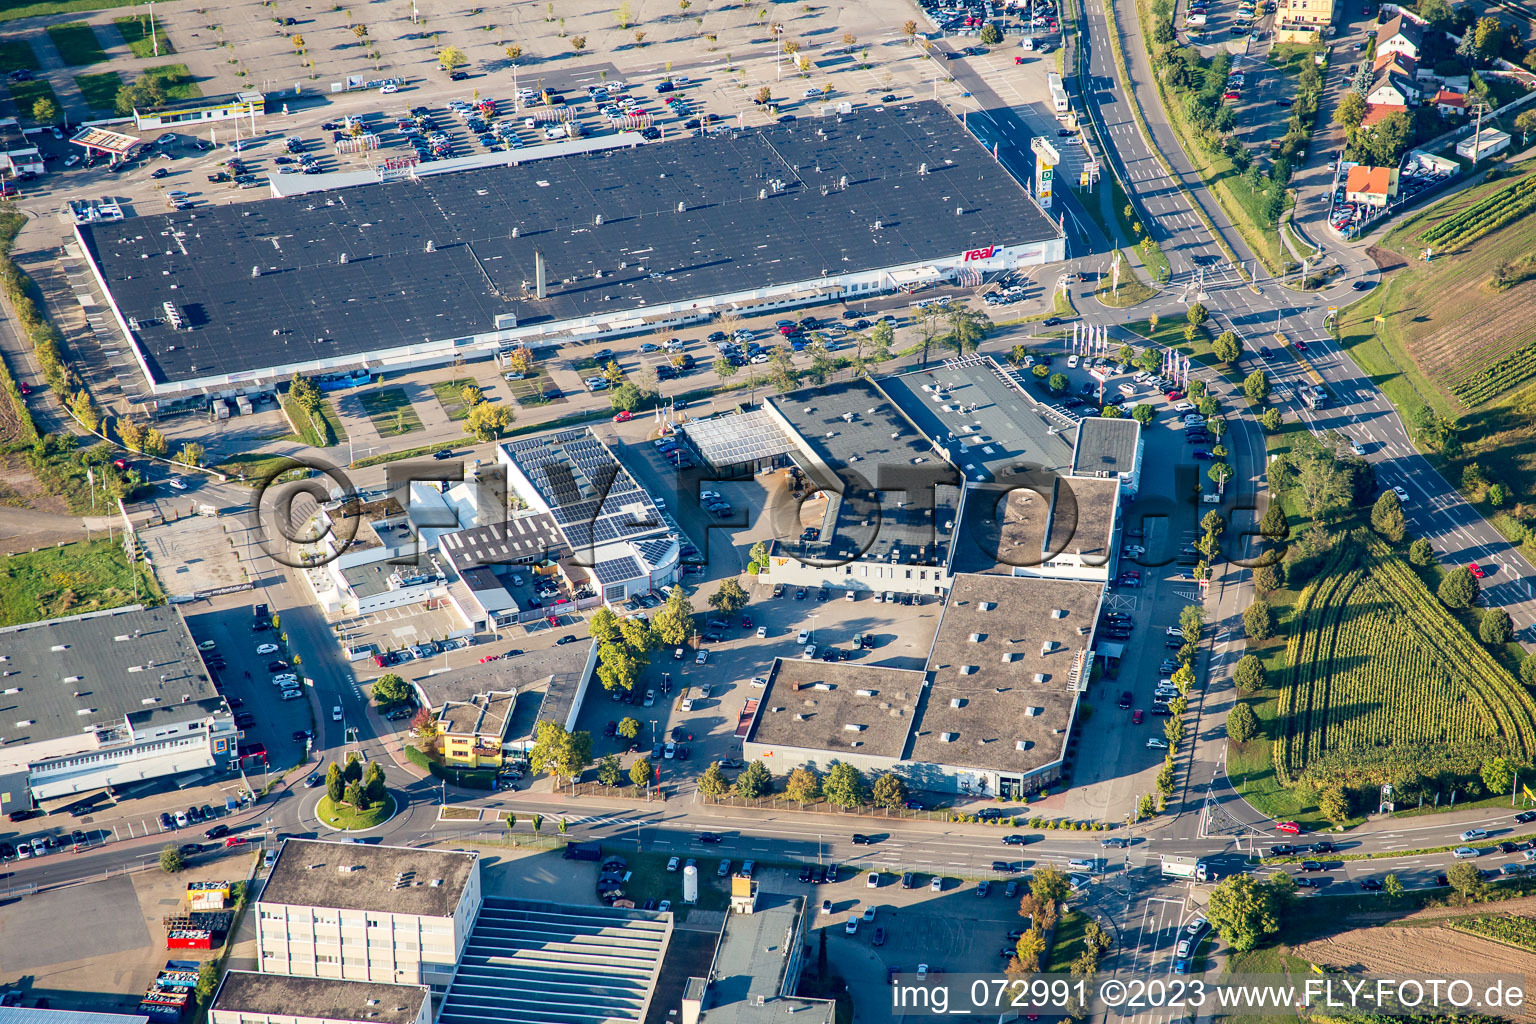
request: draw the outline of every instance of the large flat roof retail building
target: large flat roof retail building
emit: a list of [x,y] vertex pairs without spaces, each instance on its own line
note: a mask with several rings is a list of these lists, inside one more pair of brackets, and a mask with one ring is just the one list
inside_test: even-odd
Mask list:
[[719,134],[233,205],[200,207],[75,228],[153,395],[246,386],[302,371],[428,365],[525,344],[537,346],[639,331],[708,315],[866,296],[915,282],[957,279],[1065,259],[1065,235],[1016,180],[939,103],[919,102]]

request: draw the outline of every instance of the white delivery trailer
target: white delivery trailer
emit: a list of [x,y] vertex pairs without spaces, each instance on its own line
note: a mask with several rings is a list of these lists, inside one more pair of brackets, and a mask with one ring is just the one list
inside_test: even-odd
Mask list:
[[1198,857],[1163,855],[1161,859],[1162,876],[1170,878],[1177,878],[1203,882],[1209,877],[1206,863]]

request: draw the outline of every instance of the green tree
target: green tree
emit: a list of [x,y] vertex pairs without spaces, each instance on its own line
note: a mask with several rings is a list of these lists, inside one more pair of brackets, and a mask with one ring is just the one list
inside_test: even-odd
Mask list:
[[577,778],[591,763],[591,735],[585,731],[569,732],[556,721],[542,720],[537,723],[534,744],[529,753],[530,764],[534,773],[552,775],[557,785],[563,780]]
[[1318,808],[1325,818],[1336,824],[1342,824],[1348,821],[1350,817],[1350,806],[1348,797],[1341,786],[1331,786],[1322,790],[1318,796]]
[[633,689],[645,666],[644,662],[640,659],[626,646],[618,644],[606,644],[599,647],[597,673],[598,677],[604,688],[610,692],[625,693]]
[[1046,942],[1040,931],[1032,928],[1023,931],[1015,945],[1015,954],[1022,972],[1032,973],[1040,971],[1040,959],[1046,949]]
[[1261,425],[1266,432],[1271,434],[1276,433],[1280,430],[1283,424],[1283,418],[1279,409],[1274,407],[1266,408],[1260,419]]
[[994,24],[989,22],[983,28],[980,34],[979,39],[982,44],[991,46],[1000,44],[1003,40],[1001,30]]
[[891,322],[882,320],[874,325],[870,332],[871,350],[871,359],[877,363],[882,362],[890,358],[890,350],[894,340],[894,327]]
[[460,389],[460,397],[463,404],[467,407],[472,408],[480,404],[485,400],[483,390],[476,384],[467,384]]
[[568,823],[566,818],[563,816],[558,819],[557,826],[557,831],[562,835],[566,834],[568,829]]
[[695,631],[692,604],[681,586],[675,586],[667,599],[652,620],[652,630],[661,643],[675,647],[686,643]]
[[205,961],[198,967],[198,975],[194,991],[195,997],[200,1005],[207,1006],[218,988],[220,978],[218,961]]
[[599,760],[597,768],[597,779],[603,785],[609,787],[617,787],[622,779],[622,769],[618,756],[613,754],[607,754]]
[[1509,613],[1500,607],[1485,610],[1479,623],[1479,637],[1482,642],[1490,646],[1496,646],[1509,643],[1513,638],[1513,625]]
[[638,735],[641,729],[641,723],[636,719],[630,716],[624,716],[619,722],[616,728],[617,735],[627,740],[633,741]]
[[1243,385],[1244,394],[1252,401],[1256,403],[1263,402],[1268,396],[1270,389],[1266,373],[1261,369],[1256,369],[1245,378]]
[[749,552],[749,561],[756,564],[761,568],[767,566],[769,556],[768,551],[768,547],[764,541],[760,540],[753,544]]
[[1103,407],[1099,413],[1100,417],[1108,419],[1112,419],[1123,418],[1124,414],[1122,410],[1118,405],[1111,404]]
[[544,821],[544,816],[541,814],[533,814],[530,819],[530,823],[534,831],[537,832],[541,831],[542,825]]
[[1037,868],[1030,882],[1030,894],[1038,904],[1054,906],[1067,899],[1070,892],[1070,882],[1065,873],[1053,865],[1047,865]]
[[168,441],[163,432],[152,426],[145,429],[142,450],[144,454],[158,458],[164,457],[168,453],[169,447]]
[[1266,681],[1266,671],[1262,660],[1251,654],[1245,654],[1236,665],[1234,672],[1234,680],[1240,692],[1246,694],[1252,693],[1263,686]]
[[643,396],[637,384],[627,381],[615,387],[610,393],[609,398],[611,407],[616,411],[625,411],[632,412],[640,406],[643,400]]
[[749,600],[749,596],[742,586],[733,578],[727,578],[708,600],[709,605],[730,618],[746,606]]
[[1064,373],[1057,372],[1050,375],[1048,382],[1048,386],[1053,393],[1060,394],[1066,391],[1069,386],[1069,380]]
[[348,754],[348,756],[341,769],[342,780],[347,784],[360,782],[363,775],[363,763],[356,753]]
[[383,765],[377,761],[371,761],[364,773],[361,785],[369,807],[382,804],[387,796],[387,790],[385,772]]
[[1148,426],[1155,417],[1155,409],[1149,404],[1143,403],[1139,403],[1132,408],[1132,418],[1144,427]]
[[1250,705],[1239,701],[1230,711],[1227,718],[1227,734],[1232,741],[1240,745],[1245,744],[1259,734],[1259,722]]
[[1371,525],[1376,532],[1391,543],[1400,543],[1406,532],[1406,522],[1402,507],[1398,497],[1393,490],[1385,490],[1376,501],[1371,511]]
[[120,86],[115,99],[116,113],[124,116],[132,114],[135,110],[147,110],[164,104],[167,98],[165,94],[164,81],[159,75],[142,74],[131,84]]
[[411,703],[413,699],[413,692],[409,684],[399,675],[391,672],[380,676],[371,686],[371,695],[375,704],[382,706]]
[[436,54],[440,67],[451,70],[467,65],[469,61],[463,51],[452,45],[440,48]]
[[1275,564],[1255,566],[1252,571],[1254,584],[1260,591],[1269,592],[1279,589],[1283,582],[1280,569],[1280,562]]
[[1485,787],[1491,795],[1501,796],[1512,792],[1517,772],[1515,764],[1508,757],[1496,756],[1485,760],[1480,769],[1480,777]]
[[1468,861],[1456,861],[1446,872],[1449,885],[1465,900],[1480,894],[1485,886],[1480,869]]
[[615,613],[604,604],[594,611],[589,620],[589,634],[592,640],[600,646],[620,642],[619,619]]
[[511,425],[514,417],[510,406],[502,403],[483,403],[472,407],[465,421],[465,431],[484,443],[495,440]]
[[1405,888],[1396,873],[1390,873],[1383,877],[1383,892],[1389,898],[1395,899],[1401,897],[1405,892]]
[[343,802],[358,811],[366,810],[371,806],[367,798],[365,789],[360,781],[354,781],[347,784],[344,791]]
[[831,766],[823,783],[823,795],[825,800],[835,806],[845,808],[852,808],[867,802],[867,789],[861,772],[852,765],[845,762],[839,762]]
[[190,467],[200,467],[204,464],[206,457],[206,450],[203,445],[195,442],[188,442],[183,444],[176,458],[177,462]]
[[1345,92],[1336,108],[1332,119],[1335,124],[1343,128],[1348,132],[1352,132],[1360,126],[1368,112],[1368,106],[1363,95],[1356,91],[1350,90]]
[[[1507,486],[1501,482],[1493,482],[1485,493],[1489,504],[1496,508],[1502,507],[1510,501],[1510,492]],[[1536,115],[1536,110],[1531,112]]]
[[723,379],[733,377],[738,371],[738,367],[725,356],[718,356],[712,364],[712,368],[717,375]]
[[798,767],[791,772],[786,781],[785,793],[790,799],[802,804],[815,802],[821,798],[821,780],[815,769],[808,767]]
[[641,757],[632,764],[629,773],[631,783],[637,787],[648,787],[653,781],[654,769],[648,757]]
[[174,844],[169,843],[161,848],[159,861],[161,870],[165,873],[170,874],[179,873],[185,865],[184,859],[178,847]]
[[57,103],[49,97],[41,97],[34,102],[31,113],[33,120],[42,125],[56,125],[62,120],[62,113]]
[[1275,620],[1270,604],[1262,599],[1255,599],[1243,613],[1243,622],[1248,638],[1256,642],[1263,642],[1273,636],[1275,628]]
[[1477,54],[1486,61],[1491,61],[1501,56],[1508,42],[1509,32],[1498,18],[1485,15],[1477,20],[1474,32],[1474,44]]
[[339,804],[342,800],[346,783],[340,766],[333,761],[326,770],[325,783],[327,795],[332,804]]
[[1187,604],[1180,610],[1179,621],[1180,629],[1184,639],[1192,642],[1198,640],[1203,626],[1205,613],[1203,606],[1196,604]]
[[1279,926],[1273,890],[1249,874],[1233,874],[1219,882],[1212,892],[1205,914],[1223,939],[1234,951],[1246,952],[1254,948],[1262,938],[1276,932]]
[[761,761],[752,761],[737,778],[733,787],[735,795],[747,799],[755,799],[768,793],[771,789],[771,775]]
[[908,789],[904,780],[893,772],[884,772],[877,775],[872,786],[871,797],[874,804],[883,808],[894,809],[903,807],[908,797]]
[[1431,542],[1423,538],[1417,538],[1410,544],[1408,553],[1410,562],[1418,566],[1426,566],[1434,562],[1434,550]]
[[1224,331],[1213,341],[1213,351],[1218,359],[1227,364],[1235,363],[1241,355],[1241,348],[1235,334],[1230,331]]
[[723,796],[730,790],[730,783],[725,777],[719,762],[712,762],[697,781],[697,792],[706,797],[718,797]]
[[1209,316],[1208,310],[1201,302],[1194,302],[1187,310],[1186,315],[1186,319],[1189,325],[1194,326],[1199,326],[1206,322]]
[[1283,509],[1278,501],[1271,501],[1260,521],[1260,534],[1266,538],[1277,541],[1288,539],[1290,532],[1288,519]]
[[1437,591],[1439,598],[1448,608],[1466,608],[1474,604],[1478,597],[1479,587],[1477,580],[1467,568],[1459,567],[1452,570],[1442,578]]
[[1529,687],[1536,687],[1536,654],[1526,654],[1519,663],[1519,674],[1522,683]]

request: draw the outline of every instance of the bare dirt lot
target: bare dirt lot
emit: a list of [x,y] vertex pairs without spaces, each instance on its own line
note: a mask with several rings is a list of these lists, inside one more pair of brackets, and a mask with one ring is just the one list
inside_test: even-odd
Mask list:
[[[1422,974],[1429,964],[1444,975],[1461,975],[1503,973],[1523,975],[1532,967],[1530,952],[1440,926],[1422,927],[1384,926],[1354,929],[1295,947],[1292,952],[1312,963],[1341,969],[1407,977]],[[1536,1009],[1506,1010],[1504,1015],[1513,1021],[1536,1021]],[[1440,908],[1447,913],[1465,917],[1466,908]],[[1498,911],[1520,912],[1513,907],[1498,906]]]

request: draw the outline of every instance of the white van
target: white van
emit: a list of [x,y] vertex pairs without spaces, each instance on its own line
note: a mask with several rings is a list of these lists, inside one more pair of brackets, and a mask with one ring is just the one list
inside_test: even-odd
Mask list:
[[1020,47],[1026,51],[1033,51],[1036,47],[1036,40],[1032,37],[1024,37],[1020,43]]

